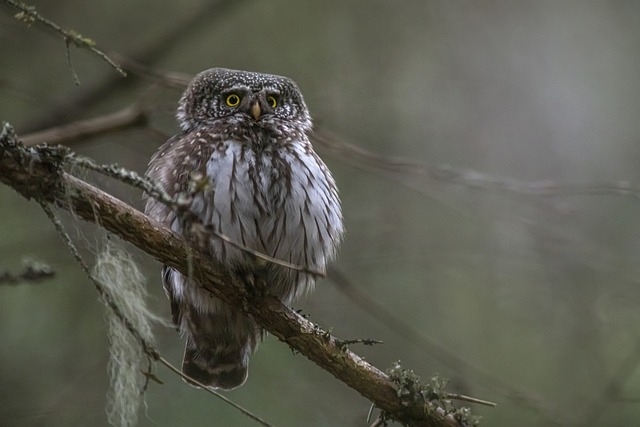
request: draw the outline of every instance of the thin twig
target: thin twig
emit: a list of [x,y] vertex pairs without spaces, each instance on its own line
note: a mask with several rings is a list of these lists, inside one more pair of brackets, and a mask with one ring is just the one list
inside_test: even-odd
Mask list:
[[80,81],[74,66],[71,59],[70,46],[71,42],[69,38],[65,36],[64,40],[65,44],[65,53],[67,61],[68,66],[72,74],[73,80],[74,78],[74,83],[76,86],[80,86]]
[[64,29],[57,24],[39,14],[36,10],[35,6],[30,6],[23,3],[12,0],[0,0],[20,11],[15,17],[29,26],[36,22],[40,23],[46,27],[61,35],[65,43],[67,51],[67,58],[77,85],[79,82],[71,64],[69,52],[69,45],[72,44],[77,47],[87,49],[97,55],[115,69],[121,77],[126,77],[126,72],[120,66],[116,64],[102,51],[96,47],[95,41],[69,29]]
[[479,404],[484,406],[495,407],[497,406],[497,403],[485,400],[479,399],[464,395],[460,394],[452,393],[445,393],[445,397],[451,399],[457,400],[464,401],[471,403]]

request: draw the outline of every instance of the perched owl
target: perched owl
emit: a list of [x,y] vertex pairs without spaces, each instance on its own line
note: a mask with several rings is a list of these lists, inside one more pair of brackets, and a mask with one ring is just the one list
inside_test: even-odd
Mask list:
[[[292,80],[281,76],[214,68],[200,73],[192,80],[181,99],[177,114],[182,131],[167,141],[153,156],[146,175],[174,198],[188,191],[193,176],[205,177],[190,203],[191,210],[201,222],[246,247],[282,261],[306,267],[309,271],[324,272],[327,264],[334,256],[343,233],[341,206],[336,185],[329,170],[312,148],[308,135],[312,127],[309,113],[299,89]],[[210,388],[233,389],[247,380],[249,357],[262,336],[262,330],[252,319],[231,308],[170,267],[164,266],[162,272],[163,285],[170,301],[173,320],[187,340],[182,369],[184,373]],[[262,285],[262,291],[277,297],[287,304],[314,286],[314,275],[262,260],[212,235],[206,235],[205,246],[211,256],[222,263],[247,287]],[[190,236],[190,225],[183,222],[173,210],[152,198],[148,198],[145,211],[148,215],[175,231]]]

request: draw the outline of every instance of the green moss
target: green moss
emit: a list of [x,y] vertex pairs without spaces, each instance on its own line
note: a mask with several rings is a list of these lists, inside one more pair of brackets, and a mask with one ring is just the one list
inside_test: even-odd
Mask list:
[[438,412],[445,415],[451,415],[455,419],[463,426],[476,426],[480,424],[480,417],[472,415],[470,408],[466,407],[461,407],[457,408],[449,397],[451,395],[445,390],[449,380],[436,374],[432,376],[427,383],[423,383],[418,375],[413,370],[402,367],[400,361],[396,361],[393,365],[387,372],[394,383],[397,384],[398,395],[403,401],[415,403],[423,403],[426,412],[431,413]]

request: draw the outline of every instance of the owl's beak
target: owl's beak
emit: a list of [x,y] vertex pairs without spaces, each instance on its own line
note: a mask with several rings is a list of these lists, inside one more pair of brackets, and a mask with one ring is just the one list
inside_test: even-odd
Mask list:
[[251,109],[251,113],[255,120],[258,120],[261,115],[261,111],[262,112],[258,101],[255,101],[252,105],[250,111]]

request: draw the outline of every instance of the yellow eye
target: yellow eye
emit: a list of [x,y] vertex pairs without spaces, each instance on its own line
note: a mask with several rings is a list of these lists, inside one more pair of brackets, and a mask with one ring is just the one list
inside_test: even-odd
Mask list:
[[272,108],[276,108],[277,104],[277,101],[275,97],[273,96],[268,96],[267,99],[267,101],[270,107]]
[[237,106],[240,102],[240,97],[236,94],[231,94],[227,96],[226,100],[226,104],[231,107],[233,107]]

